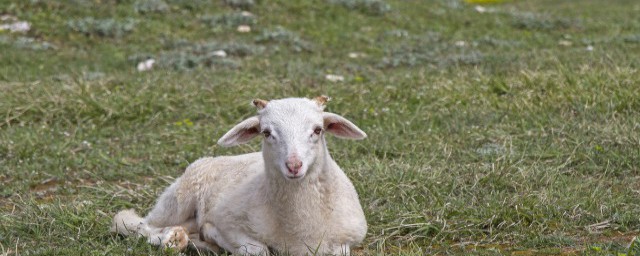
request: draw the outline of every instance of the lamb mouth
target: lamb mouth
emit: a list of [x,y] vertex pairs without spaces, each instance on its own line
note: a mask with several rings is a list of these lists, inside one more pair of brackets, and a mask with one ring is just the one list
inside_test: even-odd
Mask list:
[[302,178],[303,177],[305,176],[303,175],[299,175],[293,176],[289,175],[285,175],[285,177],[289,180],[298,180]]

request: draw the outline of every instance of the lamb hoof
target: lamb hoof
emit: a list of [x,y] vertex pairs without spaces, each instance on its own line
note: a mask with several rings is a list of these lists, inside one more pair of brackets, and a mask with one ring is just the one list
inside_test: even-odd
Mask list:
[[166,228],[163,235],[162,240],[162,246],[165,248],[173,248],[178,250],[182,250],[188,246],[189,240],[188,234],[184,228],[180,226]]

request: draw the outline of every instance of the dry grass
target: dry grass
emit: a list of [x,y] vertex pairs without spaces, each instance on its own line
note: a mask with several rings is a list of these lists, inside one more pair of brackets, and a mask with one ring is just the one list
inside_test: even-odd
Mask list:
[[[149,245],[142,239],[123,238],[107,233],[112,214],[123,208],[150,209],[157,195],[192,162],[202,156],[231,154],[259,150],[259,141],[238,148],[222,149],[213,143],[236,122],[254,113],[248,102],[252,99],[327,94],[334,97],[327,110],[343,114],[368,133],[369,139],[357,142],[329,139],[333,155],[356,185],[369,223],[369,234],[355,255],[423,255],[427,254],[494,255],[604,255],[637,252],[638,245],[628,247],[640,230],[640,88],[637,35],[640,25],[636,18],[639,5],[633,1],[600,2],[499,1],[478,12],[477,1],[436,1],[424,4],[404,1],[354,1],[388,5],[384,12],[372,13],[342,1],[287,2],[283,1],[105,1],[101,3],[68,1],[16,1],[0,4],[0,11],[30,22],[33,28],[25,34],[0,34],[0,174],[0,255],[121,255],[176,255]],[[85,32],[67,24],[93,16],[95,22],[137,20],[133,28],[122,33]],[[212,28],[205,17],[221,17],[248,9],[255,17],[251,33],[238,33],[234,27]],[[150,71],[138,72],[135,65],[149,57],[158,61]],[[138,11],[146,3],[169,5],[161,11]],[[342,75],[342,83],[325,80],[326,74]],[[211,54],[224,49],[226,58]],[[29,47],[33,44],[53,47]]]

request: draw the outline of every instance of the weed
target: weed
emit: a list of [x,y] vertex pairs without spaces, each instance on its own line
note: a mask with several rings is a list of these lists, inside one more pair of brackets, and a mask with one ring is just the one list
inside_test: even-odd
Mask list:
[[8,36],[0,35],[0,44],[10,45],[16,48],[21,49],[26,49],[38,51],[43,50],[54,50],[58,48],[49,42],[36,40],[36,39],[28,37],[22,37],[22,36],[14,38]]
[[522,45],[522,43],[518,41],[512,40],[508,40],[500,39],[486,36],[482,38],[479,41],[480,44],[485,44],[493,47],[504,48],[509,48],[516,47]]
[[225,3],[230,6],[236,8],[247,10],[251,9],[255,4],[255,1],[253,0],[225,0]]
[[152,59],[157,60],[158,67],[179,70],[189,70],[201,67],[211,67],[236,69],[241,67],[241,62],[236,59],[231,59],[230,57],[242,58],[260,54],[264,51],[264,47],[256,45],[233,42],[227,43],[221,43],[213,41],[205,43],[196,44],[186,41],[179,41],[175,42],[168,42],[164,45],[169,49],[158,54],[141,53],[133,54],[128,57],[129,62],[133,65],[145,60]]
[[550,235],[542,235],[544,236],[539,236],[529,240],[524,243],[523,245],[530,248],[543,248],[551,246],[558,247],[566,247],[574,245],[575,241],[569,237],[564,236]]
[[624,42],[631,43],[633,43],[640,44],[640,34],[636,34],[638,35],[630,35],[623,38]]
[[168,4],[162,0],[137,0],[134,4],[134,9],[136,12],[144,14],[145,13],[161,13],[166,12],[170,10],[170,8]]
[[390,11],[391,9],[390,5],[383,0],[329,0],[330,3],[340,5],[348,9],[353,10],[359,11],[367,14],[376,15],[381,15],[386,13]]
[[201,54],[189,52],[171,52],[160,55],[158,58],[158,66],[166,68],[171,68],[177,70],[189,70],[201,67],[207,67],[230,68],[234,69],[240,67],[240,62],[236,60],[228,59],[212,54]]
[[206,24],[213,28],[236,28],[241,25],[254,25],[257,23],[254,15],[247,12],[232,12],[234,13],[221,14],[223,15],[205,16],[200,19]]
[[629,245],[629,246],[626,253],[628,254],[626,255],[640,255],[640,237],[636,236],[637,237],[634,237]]
[[555,30],[562,30],[571,28],[575,27],[579,27],[579,24],[575,21],[565,18],[554,18],[549,15],[533,13],[529,12],[514,12],[516,13],[511,13],[512,17],[512,26],[519,29],[534,30],[546,30],[550,31]]
[[86,18],[71,20],[67,22],[67,26],[72,30],[76,32],[84,34],[88,36],[93,35],[104,37],[120,38],[130,33],[134,30],[137,21],[133,19],[127,19],[123,21],[118,20],[114,19],[96,19],[92,17],[86,17]]
[[212,6],[213,1],[207,0],[166,0],[166,2],[170,5],[175,6],[192,11],[197,11]]
[[301,39],[299,35],[282,27],[279,26],[272,30],[264,30],[260,35],[255,38],[255,41],[259,43],[270,43],[283,44],[289,46],[292,50],[296,52],[307,51],[312,51],[313,47],[311,43],[305,40]]

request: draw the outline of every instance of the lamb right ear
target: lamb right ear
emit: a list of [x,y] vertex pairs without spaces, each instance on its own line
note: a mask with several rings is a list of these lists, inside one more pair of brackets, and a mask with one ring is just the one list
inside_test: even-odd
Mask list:
[[260,128],[258,116],[254,116],[247,119],[243,121],[235,126],[218,140],[218,144],[224,147],[229,147],[239,145],[245,143],[249,141],[260,133]]
[[327,112],[323,112],[324,125],[327,132],[332,134],[340,138],[347,139],[352,139],[359,140],[363,139],[367,137],[366,133],[364,132],[354,124],[348,120],[341,116],[336,114]]

